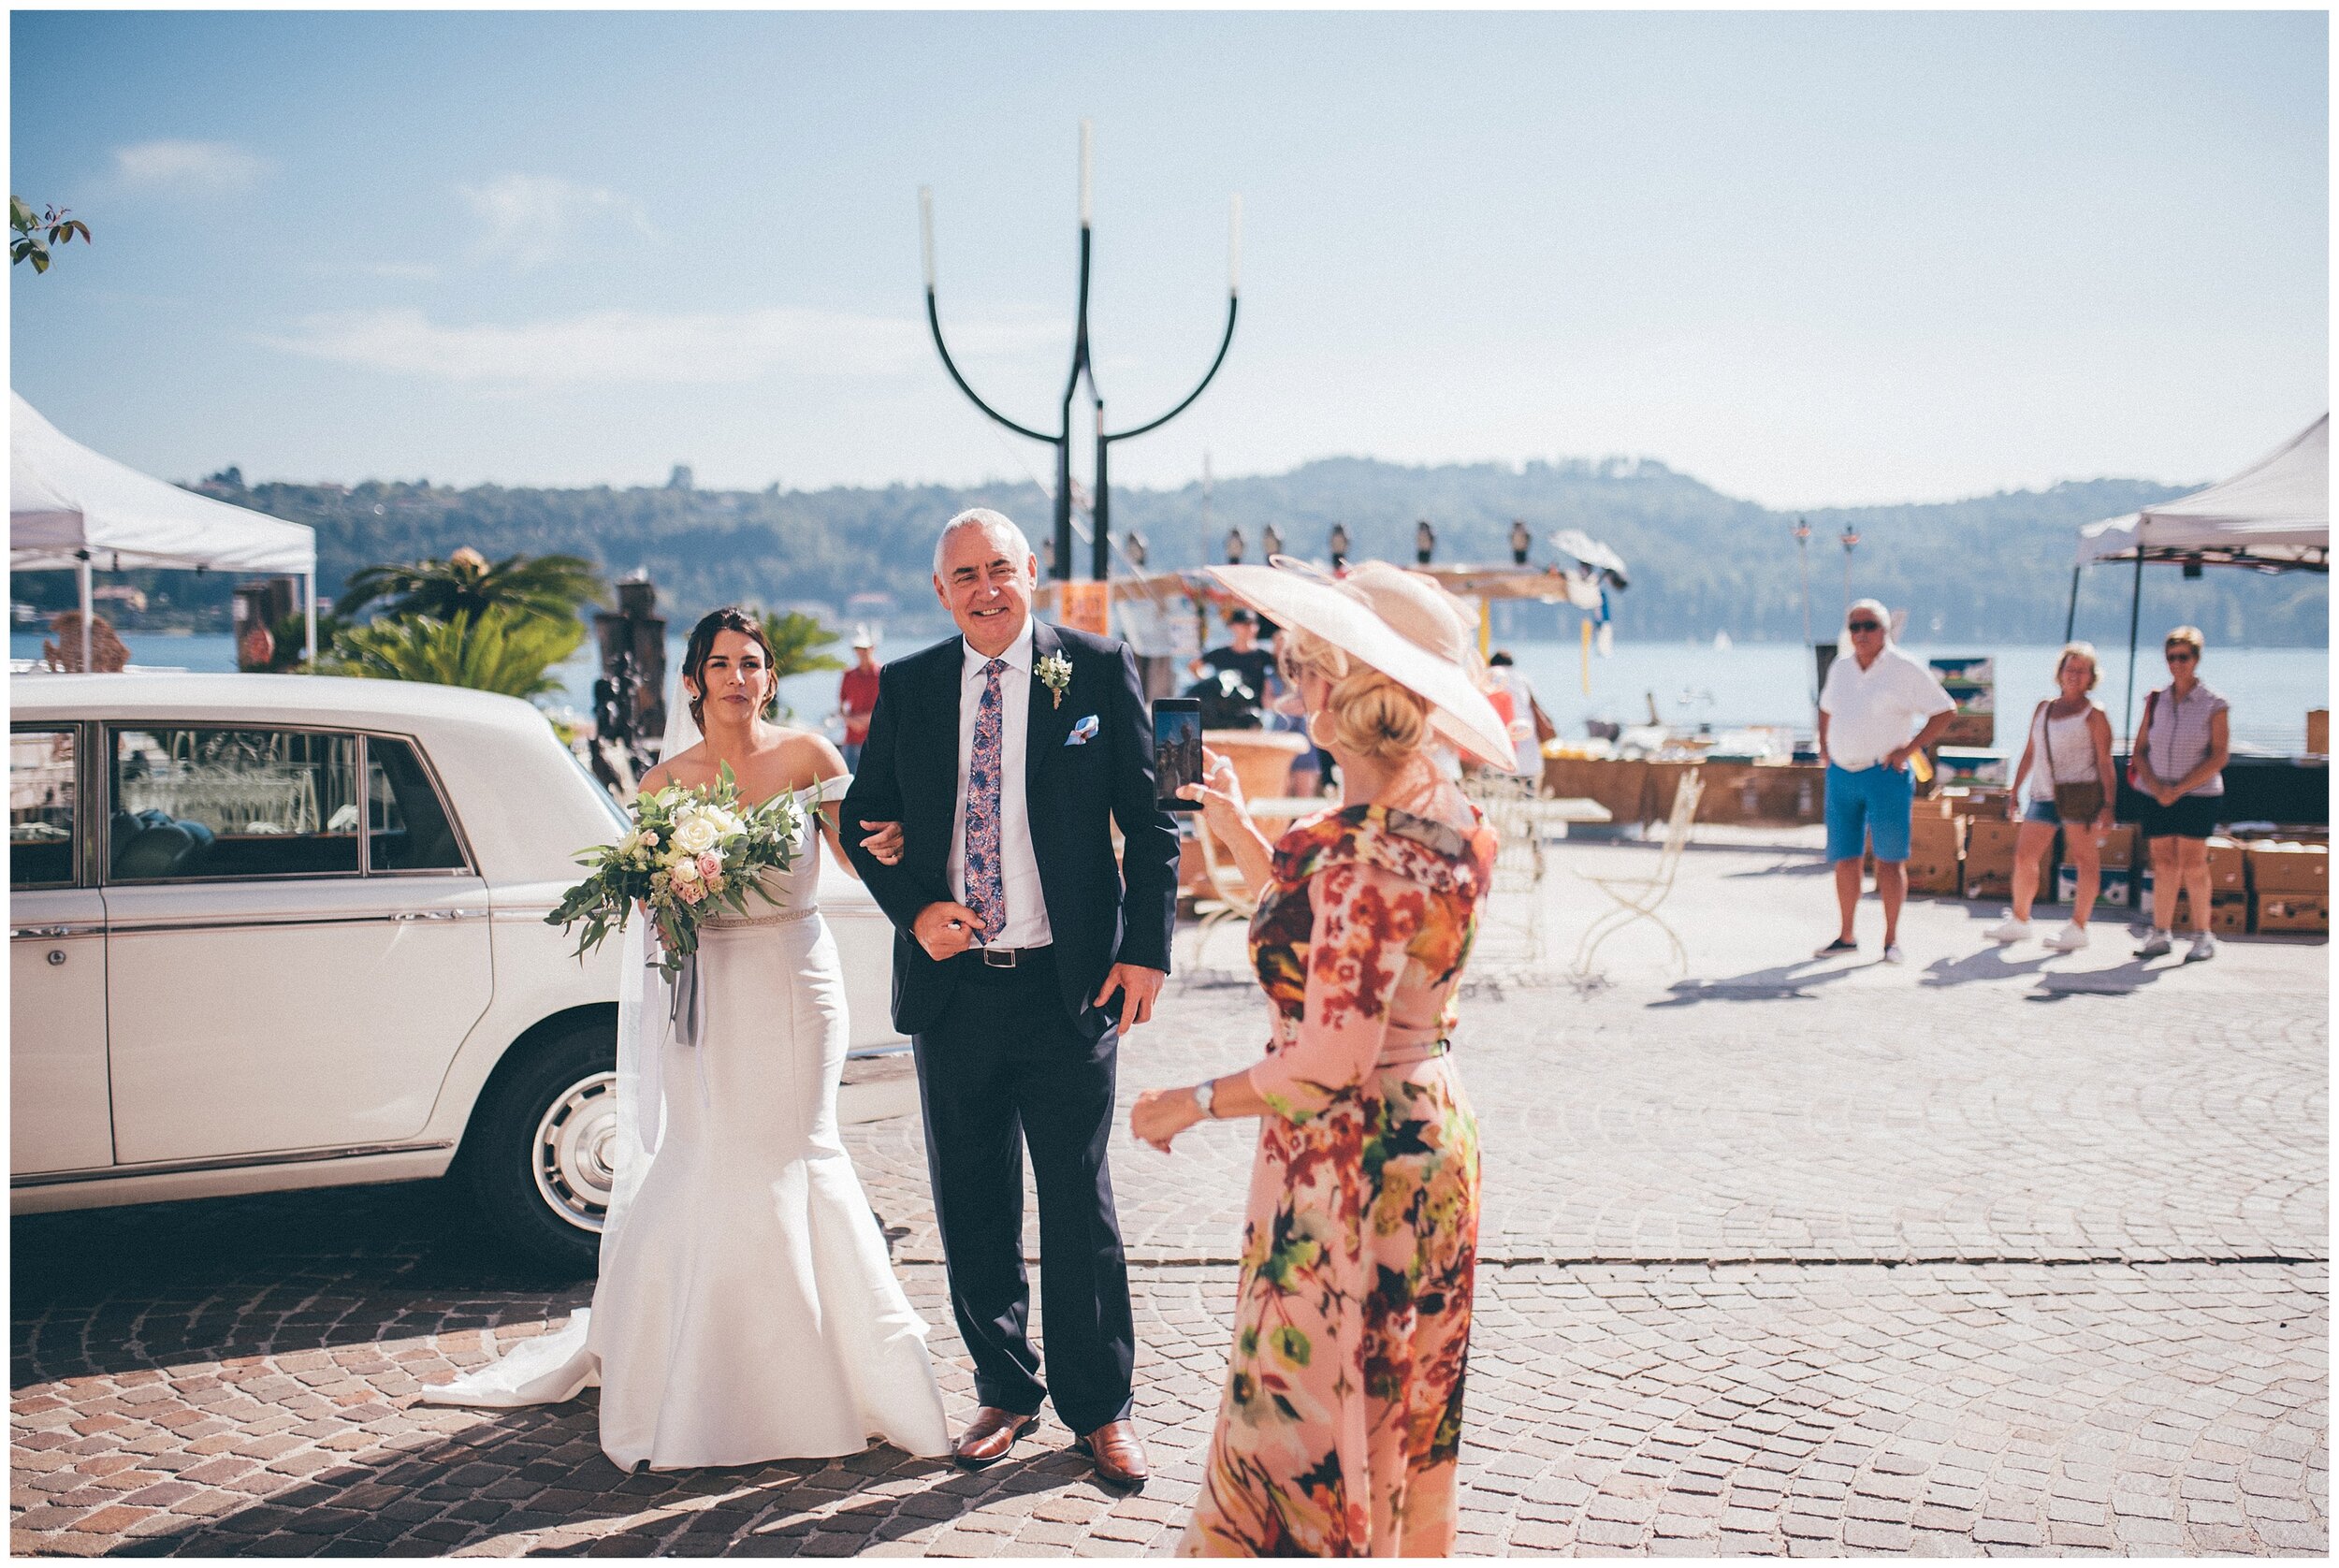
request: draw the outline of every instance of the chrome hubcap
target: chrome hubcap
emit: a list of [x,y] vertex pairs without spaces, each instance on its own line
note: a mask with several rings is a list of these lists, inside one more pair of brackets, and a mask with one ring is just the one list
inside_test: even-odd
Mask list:
[[535,1182],[541,1197],[555,1212],[582,1230],[600,1232],[613,1186],[616,1148],[616,1078],[613,1072],[601,1072],[578,1082],[554,1100],[539,1122],[533,1144]]

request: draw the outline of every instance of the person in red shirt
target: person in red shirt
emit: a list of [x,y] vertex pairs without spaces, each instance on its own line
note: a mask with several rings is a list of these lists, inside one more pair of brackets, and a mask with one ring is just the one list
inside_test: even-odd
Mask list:
[[874,653],[875,638],[865,627],[858,629],[852,642],[855,663],[845,671],[840,683],[839,703],[845,732],[841,751],[848,769],[857,771],[861,753],[879,690],[879,666]]

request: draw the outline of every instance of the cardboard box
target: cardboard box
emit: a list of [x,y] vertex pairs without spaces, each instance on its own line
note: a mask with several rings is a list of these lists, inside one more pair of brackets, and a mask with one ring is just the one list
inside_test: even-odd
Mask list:
[[1907,865],[1909,892],[1920,895],[1954,897],[1961,894],[1963,883],[1963,863],[1961,857],[1927,858],[1913,852]]
[[2212,893],[2245,893],[2247,888],[2245,853],[2242,845],[2232,839],[2214,835],[2206,841]]
[[2209,930],[2217,936],[2246,934],[2249,929],[2251,910],[2247,894],[2216,893],[2212,896],[2212,911]]
[[2329,755],[2329,723],[2330,714],[2328,708],[2309,710],[2306,715],[2306,754],[2317,756]]
[[2254,910],[2253,928],[2262,934],[2297,933],[2329,933],[2329,901],[2325,895],[2285,893],[2253,894]]
[[[2099,906],[2125,908],[2130,907],[2135,900],[2134,874],[2130,869],[2104,867],[2100,873],[2097,902]],[[2066,906],[2074,904],[2077,896],[2078,871],[2075,866],[2066,864],[2059,867],[2056,882],[2056,895],[2053,902]]]
[[[1964,895],[1970,899],[2004,899],[2012,897],[2013,859],[2021,824],[2002,819],[1976,818],[1969,823],[1964,872]],[[2056,836],[2049,835],[2040,852],[2038,887],[2042,896],[2055,888]]]
[[2256,891],[2292,893],[2319,893],[2328,892],[2329,846],[2297,842],[2250,843],[2245,849],[2250,889]]

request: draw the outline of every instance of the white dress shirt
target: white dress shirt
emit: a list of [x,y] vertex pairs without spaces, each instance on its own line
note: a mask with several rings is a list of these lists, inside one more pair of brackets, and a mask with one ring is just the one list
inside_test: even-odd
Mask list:
[[[1025,787],[1026,739],[1034,653],[1033,626],[1028,614],[1016,639],[998,656],[1007,666],[999,675],[1001,702],[1001,869],[1005,907],[1003,927],[984,945],[1012,949],[1046,946],[1053,940],[1032,841]],[[966,824],[969,765],[988,659],[968,645],[963,645],[957,763],[958,790],[948,867],[950,888],[955,900],[966,903]]]
[[1887,645],[1869,668],[1863,670],[1855,654],[1847,650],[1832,662],[1819,706],[1829,718],[1827,747],[1830,762],[1846,771],[1856,772],[1877,765],[1891,751],[1908,744],[1932,716],[1956,706],[1931,670],[1896,646]]

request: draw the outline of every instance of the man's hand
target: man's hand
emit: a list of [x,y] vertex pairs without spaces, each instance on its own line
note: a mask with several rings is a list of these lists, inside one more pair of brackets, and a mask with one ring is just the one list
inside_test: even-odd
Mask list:
[[953,957],[974,944],[981,919],[972,909],[955,902],[937,901],[921,909],[913,922],[913,936],[931,958],[938,962]]
[[862,820],[858,825],[864,829],[876,830],[863,835],[861,847],[881,864],[890,866],[898,864],[902,859],[904,840],[901,824],[895,821],[876,821]]
[[1155,997],[1166,980],[1166,972],[1135,965],[1116,963],[1111,968],[1092,1005],[1101,1009],[1117,990],[1124,997],[1120,1027],[1125,1031],[1150,1021]]
[[1883,760],[1885,767],[1893,771],[1903,771],[1906,767],[1911,748],[1904,746],[1894,749],[1886,754]]

